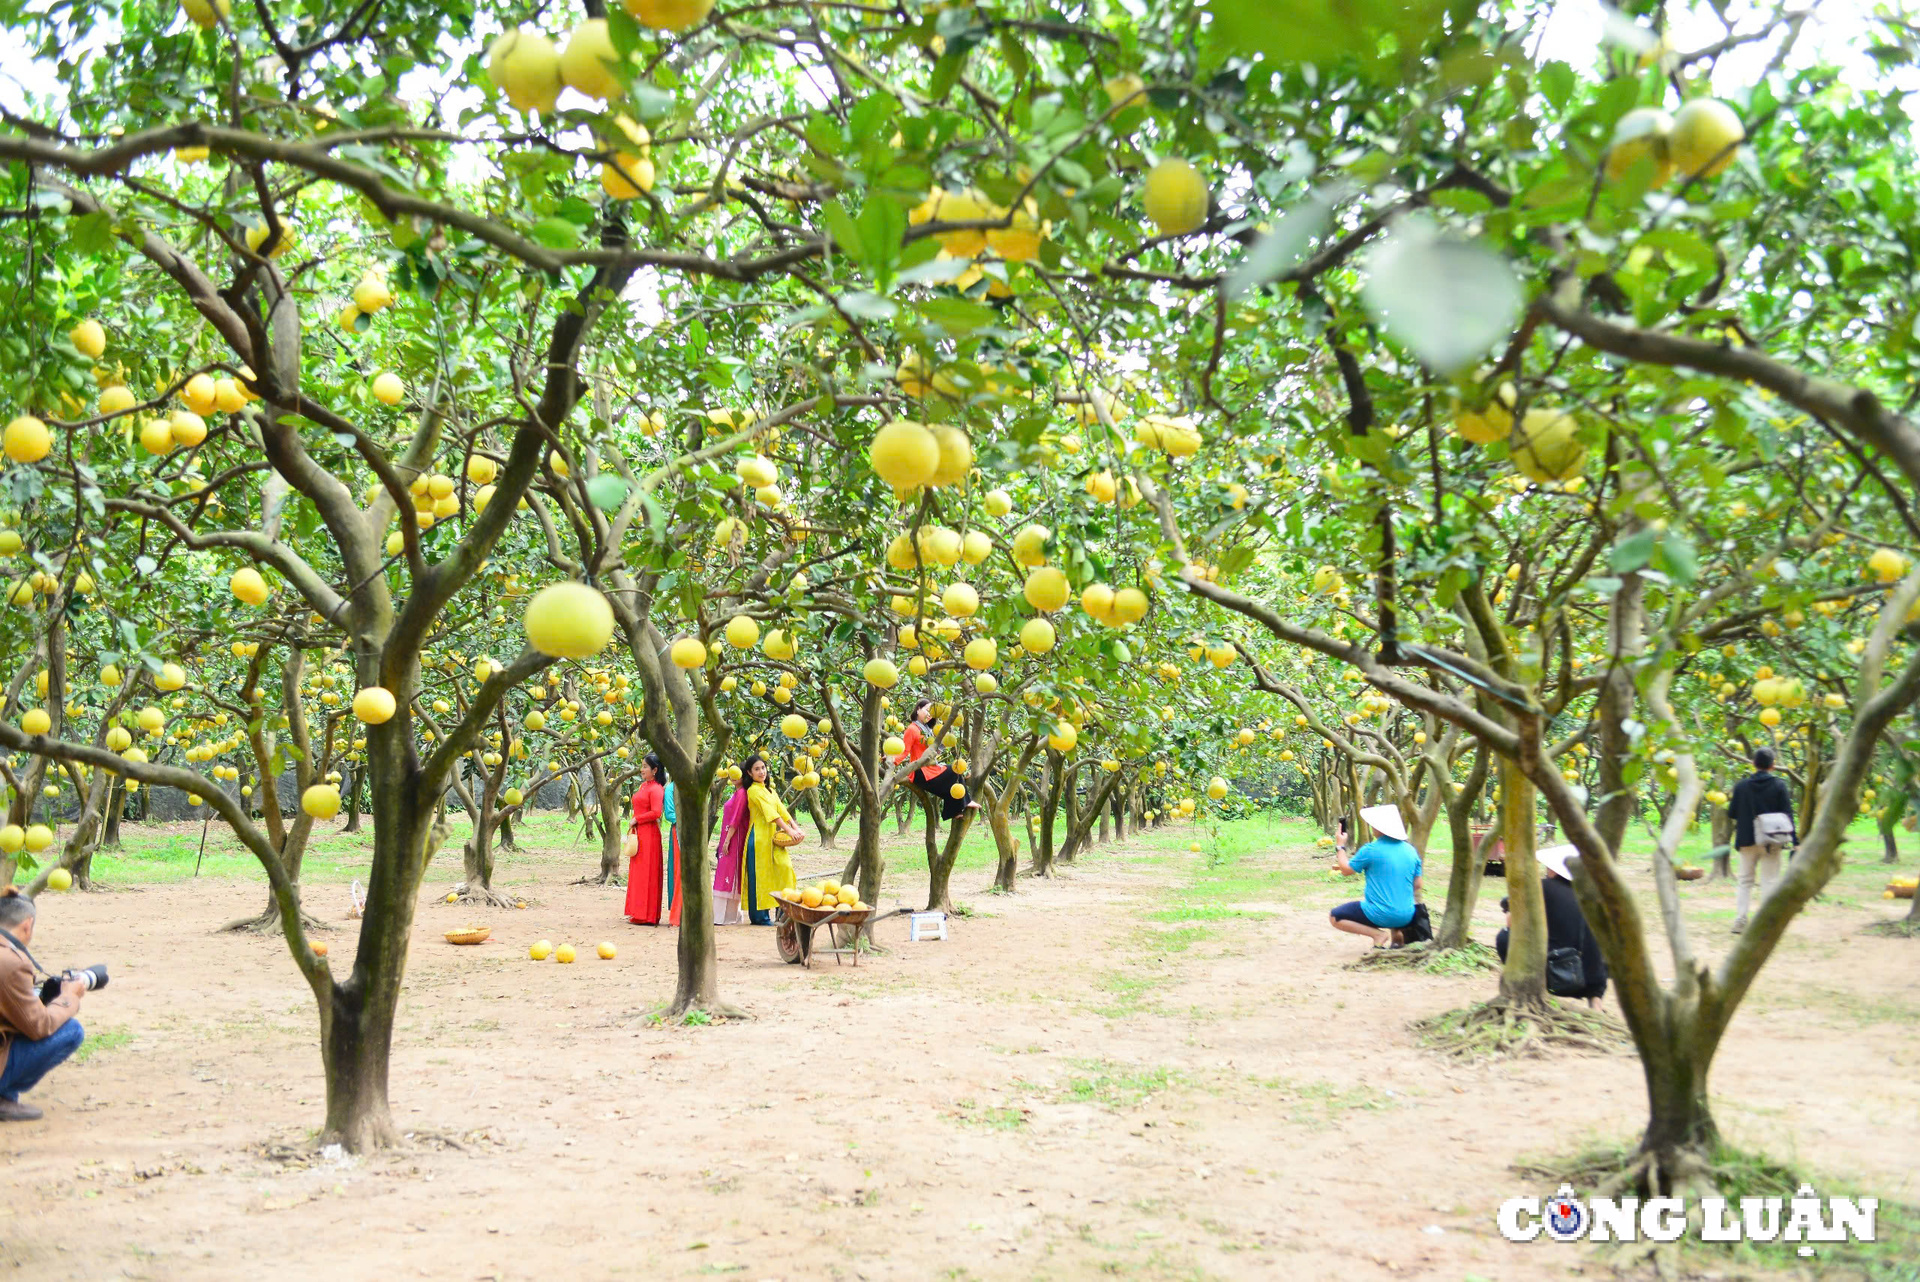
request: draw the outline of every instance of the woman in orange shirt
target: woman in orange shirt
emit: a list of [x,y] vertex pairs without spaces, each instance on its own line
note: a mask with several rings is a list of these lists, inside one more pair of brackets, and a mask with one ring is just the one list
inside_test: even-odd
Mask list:
[[937,761],[937,748],[931,739],[932,705],[931,700],[923,700],[915,705],[903,737],[905,750],[893,760],[898,764],[914,763],[915,768],[909,778],[910,785],[940,803],[942,819],[950,820],[967,810],[976,809],[979,805],[970,796],[956,774]]

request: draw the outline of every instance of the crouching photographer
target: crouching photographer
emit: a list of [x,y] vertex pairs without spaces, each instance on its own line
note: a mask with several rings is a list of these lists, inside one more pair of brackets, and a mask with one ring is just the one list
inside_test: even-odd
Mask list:
[[37,1120],[43,1112],[18,1098],[80,1047],[85,1033],[76,1017],[85,991],[106,984],[105,967],[72,972],[36,984],[35,975],[40,969],[28,950],[37,917],[34,901],[10,886],[0,890],[0,1122]]

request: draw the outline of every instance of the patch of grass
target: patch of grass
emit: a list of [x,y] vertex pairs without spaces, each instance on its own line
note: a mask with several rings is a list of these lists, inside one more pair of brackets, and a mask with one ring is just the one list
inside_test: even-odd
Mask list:
[[983,1108],[972,1098],[955,1100],[955,1111],[950,1115],[963,1125],[1003,1131],[1017,1130],[1026,1125],[1027,1115],[1023,1109],[1005,1106],[991,1106]]
[[131,1043],[133,1035],[126,1027],[114,1026],[87,1032],[81,1044],[70,1057],[70,1062],[77,1065],[86,1063],[97,1056],[112,1053]]
[[1789,988],[1768,989],[1759,996],[1760,1009],[1802,1009],[1839,1021],[1844,1020],[1860,1026],[1878,1023],[1913,1024],[1920,1021],[1920,1009],[1896,998],[1868,996],[1857,992],[1814,985],[1796,985]]
[[1463,947],[1435,953],[1427,943],[1414,944],[1400,949],[1371,949],[1349,964],[1347,969],[1406,969],[1433,975],[1475,977],[1499,969],[1501,964],[1496,950],[1470,939]]
[[1140,932],[1137,942],[1140,947],[1149,952],[1170,953],[1184,952],[1195,943],[1212,936],[1214,932],[1210,927],[1203,925],[1186,925],[1167,929],[1147,929]]
[[1145,1012],[1149,1007],[1146,997],[1152,990],[1167,983],[1170,977],[1162,974],[1136,974],[1115,971],[1101,977],[1100,986],[1114,996],[1114,1000],[1104,1005],[1095,1005],[1090,1008],[1093,1012],[1109,1019],[1122,1019]]
[[1151,1095],[1161,1093],[1186,1080],[1178,1070],[1158,1066],[1145,1068],[1121,1065],[1098,1058],[1069,1061],[1077,1071],[1059,1088],[1055,1098],[1063,1102],[1090,1103],[1113,1110],[1135,1107]]
[[1269,910],[1257,908],[1245,908],[1213,902],[1188,900],[1156,911],[1149,915],[1149,919],[1157,922],[1170,923],[1193,921],[1216,921],[1240,918],[1260,918],[1272,915]]
[[1374,1111],[1395,1106],[1396,1100],[1366,1084],[1349,1086],[1322,1079],[1302,1082],[1294,1079],[1253,1077],[1248,1079],[1265,1089],[1275,1092],[1290,1105],[1289,1117],[1292,1122],[1316,1130],[1326,1129],[1337,1122],[1341,1114],[1358,1110]]

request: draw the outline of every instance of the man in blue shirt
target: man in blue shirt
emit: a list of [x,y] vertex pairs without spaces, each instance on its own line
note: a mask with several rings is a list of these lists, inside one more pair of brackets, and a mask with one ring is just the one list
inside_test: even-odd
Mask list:
[[1368,937],[1381,947],[1397,946],[1403,939],[1400,931],[1413,919],[1416,903],[1422,898],[1422,859],[1409,841],[1397,806],[1383,805],[1361,809],[1360,818],[1380,835],[1347,858],[1343,847],[1336,847],[1336,866],[1343,875],[1365,874],[1364,898],[1342,904],[1330,911],[1330,924],[1337,930]]

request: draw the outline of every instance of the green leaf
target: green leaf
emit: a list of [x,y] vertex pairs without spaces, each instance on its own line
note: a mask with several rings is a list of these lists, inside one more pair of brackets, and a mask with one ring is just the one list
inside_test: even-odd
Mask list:
[[822,219],[826,229],[842,252],[858,261],[865,261],[861,233],[853,218],[839,199],[824,203],[822,210]]
[[537,221],[529,230],[531,238],[547,248],[560,249],[573,249],[579,246],[579,228],[569,220],[555,216],[548,216]]
[[1523,308],[1520,286],[1506,260],[1484,244],[1439,236],[1415,226],[1396,230],[1370,257],[1368,279],[1362,295],[1369,314],[1432,369],[1449,375],[1484,356],[1491,347],[1510,333]]
[[72,218],[68,225],[69,238],[76,252],[89,256],[102,254],[111,247],[113,240],[112,217],[102,210]]
[[1667,571],[1677,583],[1691,584],[1698,580],[1699,572],[1699,557],[1693,544],[1685,535],[1670,529],[1661,545],[1661,554]]
[[1609,563],[1615,574],[1629,574],[1649,566],[1660,533],[1649,525],[1617,543],[1610,552]]
[[1226,298],[1230,301],[1275,279],[1298,264],[1312,241],[1324,231],[1330,219],[1330,209],[1321,197],[1315,194],[1287,212],[1266,236],[1261,238],[1227,277],[1223,286]]

